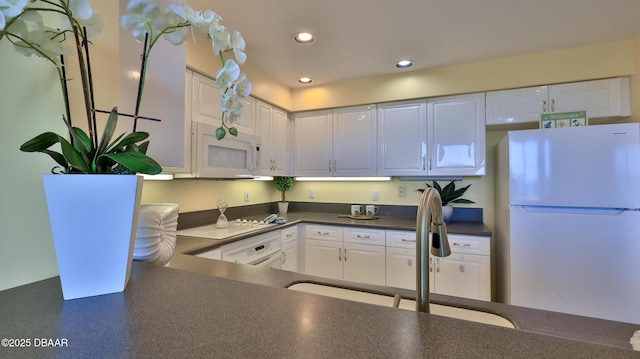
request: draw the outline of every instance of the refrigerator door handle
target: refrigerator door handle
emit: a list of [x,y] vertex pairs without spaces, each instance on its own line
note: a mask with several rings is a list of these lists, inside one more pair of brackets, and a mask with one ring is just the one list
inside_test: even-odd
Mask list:
[[611,208],[592,208],[570,207],[537,206],[512,205],[512,207],[521,208],[528,212],[533,213],[552,213],[575,214],[582,214],[603,215],[607,215],[616,216],[621,214],[626,211],[636,211],[639,209]]

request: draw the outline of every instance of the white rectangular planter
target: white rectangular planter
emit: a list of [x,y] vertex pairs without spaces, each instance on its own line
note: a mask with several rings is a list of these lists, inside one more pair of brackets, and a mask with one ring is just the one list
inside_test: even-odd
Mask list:
[[43,175],[45,193],[63,294],[65,300],[119,292],[124,291],[130,276],[133,252],[143,180],[142,176],[130,175],[58,175]]

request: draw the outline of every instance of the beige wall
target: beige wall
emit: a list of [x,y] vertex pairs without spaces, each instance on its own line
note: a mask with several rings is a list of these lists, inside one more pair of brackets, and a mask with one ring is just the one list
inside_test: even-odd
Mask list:
[[[0,97],[1,119],[4,130],[0,132],[0,141],[3,155],[0,160],[5,172],[3,179],[0,224],[4,234],[0,237],[0,290],[54,276],[57,272],[40,175],[49,172],[54,163],[43,155],[21,153],[18,148],[22,142],[45,130],[64,131],[59,121],[62,108],[57,80],[48,65],[38,59],[27,59],[15,54],[3,40],[0,44],[0,72],[2,93]],[[640,65],[640,37],[632,40],[574,49],[453,66],[417,72],[402,76],[367,79],[292,91],[267,74],[248,65],[243,67],[254,84],[254,96],[290,111],[331,107],[460,93],[633,74]],[[279,197],[270,183],[246,181],[177,180],[168,182],[144,182],[143,202],[172,202],[180,204],[182,212],[214,208],[216,199],[225,196],[232,206],[276,201]],[[370,203],[371,189],[380,190],[380,204],[400,204],[415,205],[417,201],[416,189],[425,187],[422,181],[395,181],[382,183],[296,183],[287,198],[293,201],[308,201],[308,188],[314,188],[317,202]],[[99,10],[105,25],[105,32],[96,39],[92,51],[99,106],[110,107],[117,97],[117,45],[117,2],[93,1],[94,7]],[[488,176],[465,178],[464,182],[472,184],[467,196],[485,209],[485,223],[493,228],[493,170],[492,147],[505,133],[501,130],[487,132]],[[187,62],[189,67],[210,76],[215,72],[215,59],[210,54],[210,46],[206,40],[187,46]],[[632,96],[632,121],[640,119],[640,102]],[[640,76],[632,76],[632,94],[640,91]],[[401,185],[406,187],[406,198],[397,198],[397,188]],[[244,190],[249,191],[250,202],[244,202]]]

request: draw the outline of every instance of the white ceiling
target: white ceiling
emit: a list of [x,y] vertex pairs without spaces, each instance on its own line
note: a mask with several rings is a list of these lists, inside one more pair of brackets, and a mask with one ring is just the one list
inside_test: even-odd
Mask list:
[[[340,81],[490,59],[634,38],[640,34],[640,0],[186,0],[196,10],[212,9],[223,17],[223,24],[231,29],[239,29],[247,43],[248,63],[271,74],[284,84],[292,88],[307,86],[296,82],[300,76],[310,76],[314,81],[310,86]],[[300,31],[310,31],[318,37],[313,45],[298,45],[292,41],[293,34]],[[395,69],[394,62],[403,57],[412,59],[416,62],[412,68],[403,70]]]

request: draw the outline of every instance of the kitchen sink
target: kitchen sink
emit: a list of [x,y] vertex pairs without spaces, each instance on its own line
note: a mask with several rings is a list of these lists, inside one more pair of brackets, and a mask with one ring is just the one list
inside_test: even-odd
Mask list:
[[[395,297],[351,289],[341,288],[322,284],[305,282],[291,285],[288,289],[309,293],[360,302],[384,306],[393,307]],[[486,324],[511,328],[516,328],[510,321],[498,315],[490,313],[469,309],[449,306],[436,304],[430,304],[430,310],[431,314],[470,321]],[[415,310],[416,306],[415,301],[402,298],[398,306],[399,309],[408,310]]]

